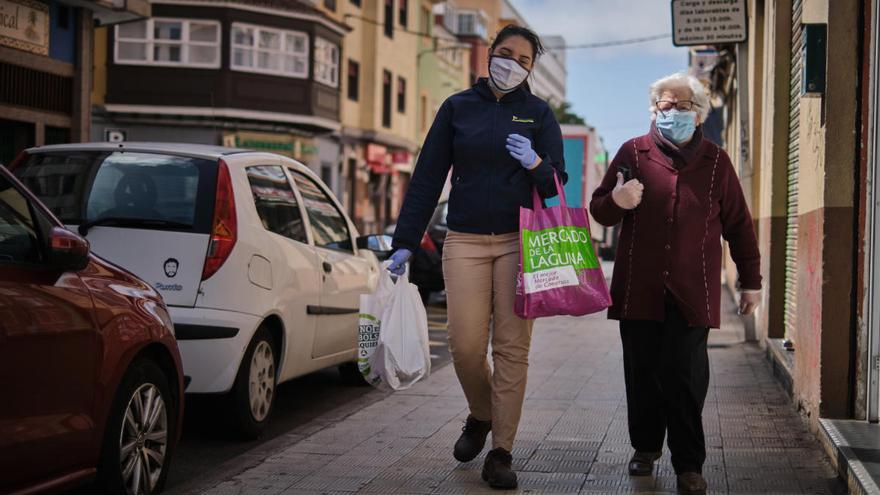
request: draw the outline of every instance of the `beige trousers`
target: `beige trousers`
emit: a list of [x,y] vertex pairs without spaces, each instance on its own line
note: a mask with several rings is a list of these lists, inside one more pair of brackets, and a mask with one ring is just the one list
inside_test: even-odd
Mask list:
[[[532,321],[521,319],[514,314],[515,291],[520,252],[518,233],[498,235],[479,235],[449,231],[443,249],[443,269],[447,295],[449,344],[456,372],[468,402],[471,415],[482,421],[492,420],[493,448],[512,449],[521,415],[526,386]],[[490,319],[492,323],[491,340],[494,373],[490,368],[487,357],[490,334]]]

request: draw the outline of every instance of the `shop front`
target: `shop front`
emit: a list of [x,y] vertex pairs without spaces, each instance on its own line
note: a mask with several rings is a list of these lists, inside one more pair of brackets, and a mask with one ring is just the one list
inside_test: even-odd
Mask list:
[[0,163],[9,163],[22,149],[37,145],[84,141],[89,139],[91,104],[90,98],[92,63],[92,32],[95,24],[103,25],[137,19],[150,14],[150,5],[146,0],[125,2],[122,7],[116,7],[114,2],[11,0],[0,0],[0,82],[0,159]]

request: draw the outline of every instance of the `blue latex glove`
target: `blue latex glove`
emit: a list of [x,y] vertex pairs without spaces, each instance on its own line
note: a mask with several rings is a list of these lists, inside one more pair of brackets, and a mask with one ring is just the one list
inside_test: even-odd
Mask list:
[[406,268],[406,263],[412,255],[412,251],[405,248],[400,248],[391,255],[389,259],[392,263],[386,268],[392,273],[399,276],[404,275]]
[[512,156],[519,161],[523,167],[530,170],[535,167],[538,158],[536,153],[532,148],[531,141],[526,137],[516,134],[510,134],[507,139],[506,147]]

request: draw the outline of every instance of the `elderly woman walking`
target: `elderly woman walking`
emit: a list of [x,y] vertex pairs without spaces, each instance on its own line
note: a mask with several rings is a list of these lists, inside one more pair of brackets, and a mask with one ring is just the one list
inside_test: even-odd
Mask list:
[[596,220],[606,226],[622,223],[611,289],[613,302],[608,318],[619,320],[622,341],[630,439],[635,452],[628,466],[630,475],[652,475],[654,462],[660,457],[666,434],[680,493],[701,495],[707,491],[702,469],[706,454],[701,415],[709,383],[707,343],[708,329],[720,327],[721,237],[727,240],[739,274],[740,314],[751,314],[760,300],[760,257],[752,221],[737,175],[726,152],[703,137],[700,126],[709,112],[709,98],[703,85],[694,76],[675,74],[656,81],[650,88],[652,120],[648,134],[627,141],[616,154],[600,187],[593,194],[590,210]]

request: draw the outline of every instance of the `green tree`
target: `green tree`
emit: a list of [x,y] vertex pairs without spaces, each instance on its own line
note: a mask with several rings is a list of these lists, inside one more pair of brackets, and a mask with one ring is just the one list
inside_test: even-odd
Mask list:
[[585,120],[580,116],[572,111],[570,102],[564,101],[558,105],[553,105],[552,108],[559,124],[570,124],[585,125]]

